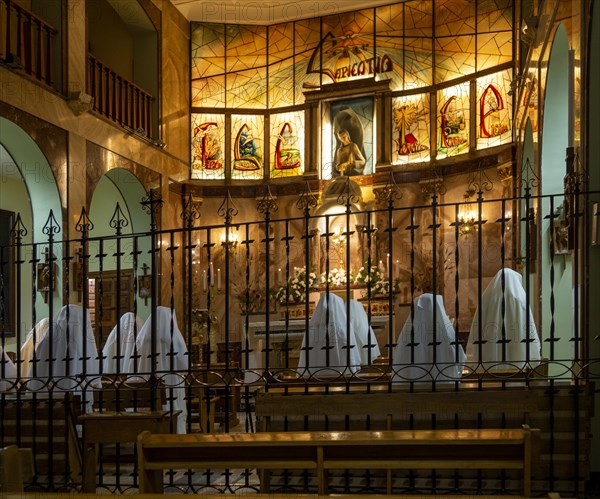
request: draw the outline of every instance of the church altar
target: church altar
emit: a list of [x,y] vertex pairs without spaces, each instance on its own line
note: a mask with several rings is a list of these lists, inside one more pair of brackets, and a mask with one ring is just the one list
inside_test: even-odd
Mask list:
[[[269,348],[273,350],[269,352],[269,369],[282,369],[286,367],[285,362],[286,349],[289,349],[289,367],[293,369],[297,366],[302,340],[306,330],[307,321],[302,319],[287,320],[270,320],[267,332],[266,320],[248,322],[247,338],[250,351],[248,355],[248,361],[243,357],[243,366],[245,370],[255,371],[257,374],[245,372],[245,381],[250,383],[258,379],[258,373],[266,367],[265,353],[267,337],[269,341]],[[371,326],[381,346],[388,342],[387,338],[390,315],[379,315],[371,317]]]

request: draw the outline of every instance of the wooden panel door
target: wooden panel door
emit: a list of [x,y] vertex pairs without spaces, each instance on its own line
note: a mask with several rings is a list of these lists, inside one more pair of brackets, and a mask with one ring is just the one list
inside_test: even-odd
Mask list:
[[[90,310],[98,347],[102,348],[107,336],[123,314],[127,312],[133,311],[133,304],[134,300],[133,291],[133,269],[120,270],[118,277],[116,271],[107,271],[90,273],[90,279],[94,279],[90,284],[90,298],[92,298],[92,285],[94,290],[93,299],[90,299]],[[117,296],[120,301],[119,307],[117,303]],[[120,288],[120,293],[116,293],[118,288]]]

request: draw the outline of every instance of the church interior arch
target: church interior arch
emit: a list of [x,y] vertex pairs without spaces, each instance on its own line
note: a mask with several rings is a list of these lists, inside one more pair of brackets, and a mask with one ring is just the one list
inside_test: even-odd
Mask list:
[[[112,327],[120,315],[135,308],[139,316],[144,320],[148,317],[150,303],[139,293],[135,297],[131,291],[135,279],[149,273],[151,261],[150,255],[151,239],[149,233],[150,217],[142,208],[141,202],[146,194],[143,186],[134,174],[122,168],[116,168],[109,171],[99,180],[92,197],[89,216],[94,226],[90,231],[89,270],[92,277],[89,282],[89,304],[93,323],[101,317],[99,307],[102,307],[102,324],[108,328]],[[118,285],[129,292],[121,294],[121,303],[117,308],[116,293],[108,297],[107,289],[113,292],[113,287]],[[119,239],[121,257],[117,259],[117,239]],[[96,333],[105,338],[110,329]],[[102,297],[98,287],[101,281],[103,288]],[[122,237],[115,238],[118,229]],[[100,253],[107,256],[99,257]],[[99,244],[102,241],[102,251]],[[137,237],[130,237],[135,233]]]
[[[48,237],[45,233],[44,228],[52,211],[55,226],[62,227],[62,212],[60,198],[53,171],[44,155],[33,139],[18,125],[4,117],[0,117],[0,128],[2,132],[2,141],[0,145],[0,210],[14,214],[12,221],[18,213],[27,232],[22,241],[24,258],[28,263],[34,254],[39,261],[36,265],[36,272],[40,272],[44,264],[44,251],[47,247]],[[21,333],[23,337],[32,326],[33,322],[52,315],[62,306],[62,270],[60,264],[55,264],[53,268],[54,280],[52,300],[49,293],[39,292],[41,288],[37,282],[38,291],[35,296],[35,300],[21,300]],[[30,267],[21,266],[18,270],[22,274],[21,287],[23,296],[32,296],[32,280],[25,278],[25,274],[30,272]],[[59,263],[62,252],[60,244],[53,243],[51,251]],[[7,286],[14,286],[17,277],[13,271],[12,282]],[[54,235],[55,240],[63,238],[60,233]],[[9,341],[16,341],[16,337],[12,337]]]
[[[554,196],[552,209],[555,216],[552,228],[550,221],[550,204],[548,199],[543,199],[538,209],[538,222],[540,226],[541,288],[540,318],[542,338],[548,338],[552,335],[561,340],[554,342],[554,359],[572,359],[574,344],[566,331],[573,331],[572,274],[571,256],[567,249],[559,251],[557,247],[552,255],[551,248],[551,230],[556,231],[564,219],[565,204],[562,196]],[[564,179],[566,173],[565,162],[566,151],[569,144],[569,95],[570,56],[567,30],[561,23],[556,30],[549,58],[543,114],[543,124],[541,142],[541,159],[540,182],[542,193],[553,193],[562,192]],[[551,295],[564,297],[555,301],[554,311],[551,310]],[[550,267],[554,267],[554,282],[551,282]],[[563,368],[556,367],[559,371],[564,372]]]

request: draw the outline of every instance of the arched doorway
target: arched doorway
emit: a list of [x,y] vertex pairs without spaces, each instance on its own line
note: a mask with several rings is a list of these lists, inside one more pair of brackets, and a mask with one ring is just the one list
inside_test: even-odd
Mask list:
[[[144,291],[140,289],[139,283],[144,281],[144,276],[148,276],[151,263],[150,215],[142,210],[141,201],[146,195],[144,188],[138,179],[128,170],[117,168],[106,173],[97,184],[90,203],[90,218],[94,228],[90,231],[89,290],[89,303],[90,313],[100,347],[120,317],[125,312],[134,312],[143,319],[147,318],[150,312],[150,303]],[[138,293],[134,294],[134,284],[138,284]]]
[[[566,248],[560,250],[555,246],[552,252],[551,245],[552,231],[556,231],[559,225],[564,222],[564,216],[566,211],[564,197],[559,195],[540,200],[537,219],[540,227],[540,273],[541,291],[540,314],[542,338],[557,340],[549,342],[553,351],[544,353],[553,359],[568,361],[572,358],[577,344],[571,341],[573,328],[572,279],[572,256]],[[570,81],[571,69],[568,34],[564,25],[560,24],[555,33],[549,59],[543,113],[543,123],[541,141],[541,154],[540,187],[541,195],[555,195],[564,191],[565,163],[566,150],[570,143],[570,118],[569,114],[571,94],[570,89]],[[565,369],[555,365],[553,374],[565,373]],[[549,216],[554,215],[552,224]]]
[[[62,248],[58,241],[62,238],[62,211],[59,192],[53,172],[48,161],[33,139],[20,126],[0,116],[0,128],[2,132],[0,147],[0,209],[3,214],[3,228],[4,240],[0,246],[12,240],[6,230],[11,229],[18,215],[26,232],[22,232],[21,247],[23,263],[15,266],[3,266],[3,290],[7,300],[7,310],[13,318],[12,328],[14,336],[7,338],[6,346],[15,346],[18,341],[22,342],[34,323],[43,318],[55,315],[62,305]],[[56,260],[52,267],[52,280],[46,291],[41,284],[41,274],[51,264],[46,261],[46,249]],[[7,262],[14,258],[16,249],[9,250],[5,247],[2,262]],[[50,230],[53,232],[54,241],[50,248],[48,244]],[[33,283],[38,288],[33,295]],[[18,305],[20,314],[15,313]]]

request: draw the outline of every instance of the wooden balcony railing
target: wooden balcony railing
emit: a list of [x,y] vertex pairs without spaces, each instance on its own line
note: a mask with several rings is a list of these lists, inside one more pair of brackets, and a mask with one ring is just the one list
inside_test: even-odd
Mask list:
[[22,70],[26,73],[51,86],[53,82],[52,67],[52,38],[59,31],[31,12],[18,5],[12,0],[0,0],[0,61],[16,69]]
[[94,103],[93,110],[115,122],[151,139],[153,134],[152,127],[152,102],[154,98],[140,87],[120,75],[89,53],[88,58],[87,85],[88,93],[94,97]]

